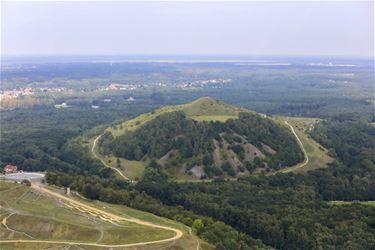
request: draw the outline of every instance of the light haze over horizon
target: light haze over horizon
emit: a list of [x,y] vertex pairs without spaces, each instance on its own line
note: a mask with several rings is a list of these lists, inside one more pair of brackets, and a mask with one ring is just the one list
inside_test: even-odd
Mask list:
[[359,2],[137,2],[2,2],[1,32],[2,36],[1,55],[124,55],[128,54],[155,55],[215,55],[314,56],[374,57],[374,2]]

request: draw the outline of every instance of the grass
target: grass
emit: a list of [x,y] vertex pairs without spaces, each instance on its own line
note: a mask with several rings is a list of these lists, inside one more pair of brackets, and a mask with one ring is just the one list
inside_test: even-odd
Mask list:
[[[82,235],[82,239],[88,242],[91,241],[95,241],[99,234],[99,231],[95,230],[97,225],[80,214],[74,213],[68,210],[61,204],[45,196],[39,194],[27,187],[15,184],[12,184],[17,188],[10,188],[0,193],[0,200],[4,201],[5,207],[17,212],[7,220],[7,224],[10,228],[27,233],[35,238],[41,239],[66,240],[77,240],[76,235]],[[19,234],[11,238],[14,239],[26,239],[25,235]]]
[[108,244],[122,244],[126,238],[131,238],[135,242],[151,241],[157,239],[169,238],[174,236],[174,233],[170,231],[162,230],[155,228],[148,228],[146,232],[144,226],[132,226],[130,231],[127,227],[130,226],[125,226],[123,227],[112,227],[106,230],[105,231],[103,238],[99,243]]
[[[99,153],[98,148],[97,146],[96,148],[94,148],[96,156],[97,156],[108,165],[115,168],[120,170],[125,176],[132,180],[136,180],[142,177],[144,172],[145,166],[144,162],[138,161],[128,160],[124,158],[112,156],[113,155],[105,156]],[[96,137],[95,135],[95,137],[90,139],[91,140],[86,141],[82,138],[81,140],[84,146],[89,146],[90,150],[90,154],[91,153],[91,149],[93,145],[93,142]],[[119,164],[118,166],[117,159],[119,160]]]
[[[15,234],[10,232],[2,224],[0,227],[0,239],[30,239],[21,232],[24,232],[37,239],[70,241],[78,242],[94,242],[106,244],[122,244],[156,240],[168,238],[173,236],[174,232],[167,230],[155,228],[124,221],[114,224],[101,220],[96,217],[68,207],[63,202],[40,193],[29,187],[17,184],[0,181],[0,204],[2,207],[0,215],[1,219],[9,215],[11,211],[16,213],[7,219],[7,225],[11,228],[20,232]],[[116,205],[100,202],[80,199],[76,197],[75,199],[94,207],[125,217],[132,217],[148,221],[157,224],[178,228],[184,231],[185,235],[174,243],[178,248],[191,249],[196,242],[196,237],[189,234],[187,227],[179,223],[169,220],[147,213],[125,207],[121,205]],[[0,249],[16,249],[24,244],[6,244],[0,243]],[[43,247],[52,244],[35,244],[36,248]],[[142,247],[138,249],[154,249],[150,247]],[[170,243],[157,244],[164,247]],[[93,247],[89,247],[86,249],[100,249]],[[50,187],[48,188],[56,191],[56,188]],[[104,234],[101,238],[101,230]]]
[[198,122],[207,121],[217,121],[224,122],[228,120],[229,119],[237,119],[238,117],[239,116],[229,115],[203,115],[199,116],[191,116],[192,119],[198,121]]
[[[182,238],[175,244],[173,249],[196,249],[197,240],[194,236],[190,234],[188,227],[182,224],[172,220],[160,217],[150,213],[141,211],[124,206],[113,204],[104,203],[99,201],[94,201],[89,204],[95,203],[99,207],[106,207],[107,210],[115,214],[123,216],[129,216],[146,221],[148,221],[158,225],[171,226],[175,228],[180,229],[184,234]],[[213,249],[213,246],[201,240],[199,240],[201,244],[201,249]],[[160,249],[155,247],[149,249]]]
[[93,242],[99,237],[100,233],[97,229],[90,228],[75,224],[67,223],[56,220],[52,220],[49,218],[45,218],[37,216],[16,214],[7,219],[7,225],[11,228],[17,231],[24,232],[28,234],[33,236],[34,238],[48,240],[48,239],[61,240],[69,240],[79,242]]
[[148,113],[143,114],[131,120],[125,121],[118,125],[110,127],[106,130],[112,133],[114,137],[120,136],[127,131],[133,131],[135,130],[147,122],[153,119],[162,114],[170,112],[179,111],[183,111],[187,117],[191,118],[200,122],[203,121],[210,121],[214,120],[221,121],[225,121],[230,118],[234,119],[238,118],[238,114],[241,112],[254,112],[247,109],[242,108],[229,105],[222,102],[209,97],[204,97],[196,100],[192,102],[186,104],[171,106],[165,106]]
[[[122,158],[118,158],[113,156],[110,156],[101,158],[109,165],[118,169],[122,171],[124,175],[133,180],[136,179],[141,178],[143,174],[145,167],[144,163],[140,161],[129,160]],[[119,159],[120,163],[118,168],[117,162],[117,159]]]
[[[188,244],[180,244],[185,241],[181,240],[180,241],[167,244],[165,243],[156,244],[141,246],[136,247],[138,248],[130,248],[128,249],[145,250],[151,250],[160,249],[171,250],[192,249],[196,249],[196,245]],[[63,244],[33,243],[33,249],[67,249],[68,244]],[[30,249],[30,243],[14,243],[16,244],[2,243],[0,250],[9,250]],[[90,250],[103,250],[103,247],[85,246],[84,248],[81,246],[77,246],[71,245],[68,250],[83,250],[81,249]],[[212,246],[207,244],[208,243],[201,242],[200,249],[203,250],[209,250],[214,249]],[[114,249],[122,249],[120,248],[111,248]],[[110,249],[109,247],[104,249]]]
[[289,171],[298,172],[305,172],[316,169],[328,167],[328,164],[332,162],[333,158],[328,155],[328,151],[322,146],[310,137],[308,133],[314,128],[315,124],[321,120],[315,118],[295,117],[283,117],[279,116],[274,118],[274,120],[284,124],[284,121],[287,121],[294,129],[297,135],[300,139],[306,151],[309,161],[304,167],[299,167],[300,164],[283,170],[280,172],[291,172]]

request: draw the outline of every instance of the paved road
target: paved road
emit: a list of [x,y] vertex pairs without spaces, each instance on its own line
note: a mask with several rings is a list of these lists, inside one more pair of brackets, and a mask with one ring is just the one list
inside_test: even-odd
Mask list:
[[102,164],[106,167],[113,169],[115,171],[126,180],[131,180],[123,174],[120,170],[107,164],[106,162],[101,159],[99,155],[95,152],[95,149],[97,142],[103,134],[101,134],[97,137],[96,137],[93,143],[92,150],[91,148],[92,153],[94,156],[96,158],[101,161]]
[[157,225],[149,222],[144,221],[134,218],[127,218],[108,212],[102,210],[88,205],[55,192],[37,185],[32,185],[32,189],[33,188],[41,192],[67,202],[83,207],[89,211],[97,213],[110,218],[114,220],[132,222],[140,225],[152,227],[171,231],[175,232],[175,236],[165,239],[153,241],[135,243],[115,245],[111,245],[94,243],[72,242],[48,240],[0,240],[0,243],[50,243],[54,244],[77,245],[90,246],[110,248],[121,248],[141,246],[154,244],[161,243],[165,243],[173,241],[180,239],[183,235],[182,231],[178,229],[166,226]]

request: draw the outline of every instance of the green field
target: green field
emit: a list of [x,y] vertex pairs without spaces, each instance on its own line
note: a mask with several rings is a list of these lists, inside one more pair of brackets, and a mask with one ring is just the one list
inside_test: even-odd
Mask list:
[[[109,157],[104,157],[102,158],[107,164],[120,170],[124,175],[133,180],[142,177],[145,167],[144,163],[139,161],[133,161],[122,158],[118,158],[113,156],[107,156]],[[119,159],[119,163],[120,167],[118,167],[117,163],[117,159]]]
[[[83,212],[71,207],[60,200],[48,196],[37,191],[32,188],[17,184],[1,181],[0,184],[0,219],[2,222],[0,226],[0,239],[49,240],[68,242],[74,242],[108,244],[122,244],[151,241],[169,238],[174,236],[174,232],[167,230],[137,224],[125,221],[120,221],[116,223],[111,223],[91,214]],[[113,205],[105,203],[79,199],[79,201],[99,209],[128,218],[135,218],[161,225],[177,228],[184,232],[184,236],[180,239],[176,241],[173,245],[183,247],[195,245],[197,241],[196,237],[190,234],[188,228],[184,225],[143,212],[125,207],[120,205]],[[0,249],[17,249],[16,244],[0,243]],[[53,244],[44,243],[35,244],[41,246]],[[165,246],[170,244],[165,243],[157,245]],[[146,247],[141,247],[138,249],[149,249]]]

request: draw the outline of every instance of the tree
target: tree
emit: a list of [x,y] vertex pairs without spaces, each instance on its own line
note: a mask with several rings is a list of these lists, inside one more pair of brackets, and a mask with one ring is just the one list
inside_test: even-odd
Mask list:
[[197,235],[201,235],[200,234],[202,231],[204,227],[203,221],[200,219],[195,219],[193,222],[192,227],[194,231],[195,231]]
[[161,169],[160,163],[159,165],[158,163],[155,159],[151,159],[150,164],[149,162],[148,167],[155,169]]

